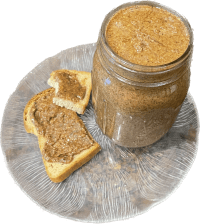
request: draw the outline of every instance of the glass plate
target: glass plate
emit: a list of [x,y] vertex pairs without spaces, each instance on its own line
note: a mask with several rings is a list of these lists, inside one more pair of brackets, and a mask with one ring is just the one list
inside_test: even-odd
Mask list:
[[165,199],[177,188],[185,177],[191,166],[195,158],[197,151],[198,121],[197,110],[191,97],[188,93],[181,110],[174,125],[166,135],[156,143],[147,147],[133,149],[129,149],[115,145],[107,137],[103,135],[95,122],[93,110],[92,106],[90,102],[84,115],[80,116],[87,128],[95,139],[101,146],[102,150],[93,159],[76,171],[61,183],[56,184],[50,181],[45,171],[38,144],[37,137],[32,134],[27,134],[24,128],[23,121],[23,111],[28,101],[36,94],[48,88],[47,80],[51,71],[59,69],[73,69],[87,71],[91,72],[93,59],[93,55],[96,48],[96,44],[88,44],[65,50],[53,57],[47,59],[40,64],[27,75],[23,79],[19,84],[16,90],[8,100],[4,113],[1,132],[1,144],[8,166],[9,171],[22,190],[36,203],[41,207],[50,212],[69,219],[85,222],[105,222],[130,218],[145,212]]

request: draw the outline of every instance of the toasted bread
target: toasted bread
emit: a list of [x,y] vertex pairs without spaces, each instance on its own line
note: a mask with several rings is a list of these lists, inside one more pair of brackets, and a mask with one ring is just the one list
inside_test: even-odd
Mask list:
[[[50,78],[49,78],[47,83],[52,87],[55,88],[55,96],[53,100],[54,103],[59,106],[64,107],[68,109],[72,110],[78,113],[78,114],[82,114],[84,113],[89,101],[91,91],[92,87],[91,80],[91,73],[82,71],[70,70],[60,69],[62,70],[58,70],[54,71],[50,74]],[[69,99],[65,98],[65,99],[58,97],[57,94],[59,91],[59,84],[56,80],[55,76],[59,74],[59,72],[65,72],[65,71],[69,72],[73,75],[76,75],[76,77],[78,80],[81,86],[86,88],[86,92],[84,98],[80,100],[77,102],[73,102]]]
[[[49,177],[52,181],[56,183],[61,182],[64,180],[73,172],[87,162],[96,154],[100,151],[100,147],[98,143],[96,143],[93,139],[94,143],[94,144],[89,148],[82,151],[78,154],[73,156],[73,160],[69,163],[68,164],[56,162],[50,162],[46,161],[43,157],[43,162],[47,173]],[[41,152],[41,154],[43,149],[46,142],[46,138],[42,135],[38,134],[36,129],[30,118],[29,113],[32,106],[37,100],[49,93],[54,91],[53,87],[48,89],[43,91],[39,93],[32,98],[30,100],[27,104],[24,110],[23,118],[24,120],[24,126],[27,133],[31,133],[37,136],[38,137],[39,147]],[[88,135],[92,138],[89,132],[88,131]],[[77,119],[81,119],[79,118],[77,116]]]

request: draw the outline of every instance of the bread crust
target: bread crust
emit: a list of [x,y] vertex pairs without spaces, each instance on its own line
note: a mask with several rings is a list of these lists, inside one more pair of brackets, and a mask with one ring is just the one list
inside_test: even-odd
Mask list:
[[[101,149],[98,143],[94,141],[95,142],[91,148],[84,150],[80,153],[74,156],[73,160],[68,164],[66,164],[55,162],[49,162],[42,158],[47,174],[51,180],[52,181],[56,183],[62,182],[64,180],[72,173],[77,169],[90,160],[93,156],[97,154]],[[31,133],[37,136],[40,150],[42,152],[43,149],[45,144],[46,140],[43,136],[38,134],[36,129],[34,125],[30,119],[29,114],[31,108],[34,102],[38,100],[41,97],[45,95],[50,92],[53,92],[54,90],[53,88],[49,88],[37,94],[30,99],[25,108],[24,111],[23,117],[24,121],[24,126],[27,133]],[[92,139],[92,137],[88,131],[88,133],[91,137]]]

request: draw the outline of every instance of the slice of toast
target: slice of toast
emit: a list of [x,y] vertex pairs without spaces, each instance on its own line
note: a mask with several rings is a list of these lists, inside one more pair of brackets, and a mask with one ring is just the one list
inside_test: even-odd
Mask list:
[[[52,87],[55,88],[55,96],[53,100],[54,103],[59,106],[64,107],[68,109],[72,110],[78,113],[79,114],[84,114],[86,108],[88,104],[92,87],[91,80],[91,73],[82,71],[70,70],[63,69],[54,71],[50,74],[50,78],[49,78],[47,83]],[[86,89],[85,95],[83,99],[78,100],[77,102],[73,102],[69,97],[63,97],[65,98],[59,97],[59,93],[61,90],[59,86],[58,77],[59,79],[59,74],[64,73],[66,72],[69,73],[73,76],[71,77],[75,76],[78,81],[79,81],[80,85]],[[67,90],[67,85],[66,87],[66,92]]]
[[[69,163],[50,162],[46,161],[43,157],[43,162],[47,173],[49,177],[52,181],[56,183],[61,182],[64,180],[73,172],[87,162],[96,154],[101,150],[99,145],[92,137],[88,131],[88,134],[93,141],[94,142],[91,147],[82,151],[78,154],[73,156],[73,160]],[[39,147],[41,152],[41,154],[46,142],[46,138],[42,135],[38,134],[38,133],[33,123],[30,118],[30,110],[33,104],[42,97],[44,97],[49,93],[54,92],[54,88],[50,88],[48,89],[43,91],[39,93],[32,98],[30,100],[27,104],[24,110],[23,118],[24,120],[24,126],[27,133],[31,133],[37,136],[38,137]],[[77,116],[77,119],[81,119]]]

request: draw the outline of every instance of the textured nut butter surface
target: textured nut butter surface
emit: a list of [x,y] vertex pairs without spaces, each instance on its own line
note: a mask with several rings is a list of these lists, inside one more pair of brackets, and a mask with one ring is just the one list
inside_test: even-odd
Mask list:
[[56,82],[58,82],[59,86],[58,92],[56,94],[57,97],[73,101],[73,102],[77,102],[80,100],[84,99],[86,92],[86,87],[82,87],[79,81],[74,73],[70,73],[69,71],[57,71],[56,75],[55,76]]
[[84,150],[90,148],[94,143],[93,139],[88,135],[88,132],[84,125],[82,121],[75,112],[58,106],[53,103],[54,91],[42,97],[35,102],[31,108],[30,113],[30,117],[36,128],[38,134],[43,135],[47,140],[44,147],[42,154],[44,159],[50,162],[70,163],[73,159],[74,155],[78,154]]
[[122,58],[135,64],[150,66],[155,66],[169,63],[179,58],[186,50],[188,46],[190,38],[187,29],[182,21],[178,17],[167,11],[161,8],[158,8],[146,5],[136,5],[118,11],[110,20],[107,26],[106,31],[106,39],[109,45],[114,52]]

